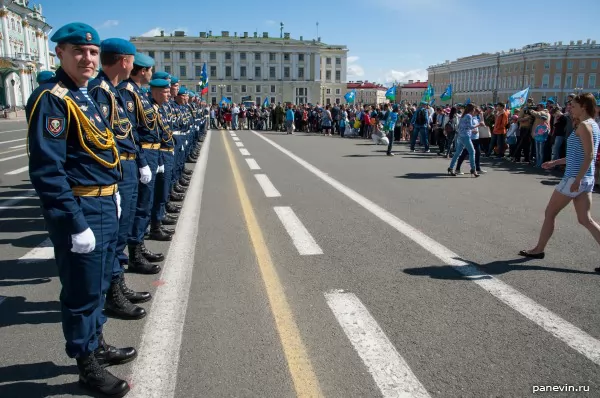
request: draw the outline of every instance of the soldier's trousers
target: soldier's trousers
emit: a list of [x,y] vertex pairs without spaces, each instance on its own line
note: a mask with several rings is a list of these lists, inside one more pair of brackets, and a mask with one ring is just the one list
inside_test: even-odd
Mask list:
[[149,167],[152,173],[152,180],[147,184],[138,183],[138,189],[137,202],[135,212],[133,219],[132,232],[129,238],[129,244],[141,244],[144,240],[144,235],[150,221],[156,189],[157,174],[159,151],[155,150],[144,149],[144,153]]
[[116,197],[113,195],[101,197],[76,197],[87,222],[95,237],[96,245],[92,252],[85,254],[73,253],[71,235],[60,222],[46,217],[46,223],[50,238],[54,246],[55,259],[62,288],[60,294],[63,333],[65,338],[67,355],[72,358],[84,356],[98,348],[98,337],[101,333],[105,319],[102,314],[106,293],[110,284],[116,251],[118,227]]
[[182,172],[183,168],[185,164],[186,142],[187,140],[189,142],[187,137],[187,133],[179,135],[173,137],[175,141],[174,161],[171,175],[171,179],[169,189],[177,182]]
[[161,221],[164,219],[166,212],[165,206],[168,201],[172,185],[172,176],[175,159],[174,152],[164,151],[160,151],[163,158],[164,168],[164,173],[158,174],[157,179],[155,193],[155,200],[152,209],[152,221]]
[[128,257],[124,251],[132,235],[137,204],[138,192],[138,185],[139,181],[137,164],[135,160],[121,160],[122,174],[122,180],[118,183],[121,202],[121,217],[119,220],[119,229],[116,250],[116,256],[113,268],[113,276],[117,276],[124,271],[122,265],[128,262]]

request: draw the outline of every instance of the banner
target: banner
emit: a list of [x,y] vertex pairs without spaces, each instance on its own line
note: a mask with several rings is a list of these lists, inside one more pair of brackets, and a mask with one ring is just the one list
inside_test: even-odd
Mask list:
[[511,110],[512,109],[523,106],[526,102],[529,92],[529,87],[527,87],[527,88],[516,93],[509,97],[509,102]]

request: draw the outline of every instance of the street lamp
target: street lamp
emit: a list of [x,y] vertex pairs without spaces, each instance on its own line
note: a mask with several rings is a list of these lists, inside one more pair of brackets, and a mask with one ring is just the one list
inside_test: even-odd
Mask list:
[[223,91],[226,86],[227,85],[221,84],[220,83],[217,87],[220,89],[221,99],[220,104],[221,104],[224,97],[223,96]]
[[13,77],[10,82],[11,82],[12,89],[13,105],[13,109],[16,113],[16,101],[15,84],[16,83]]
[[582,93],[584,89],[583,87],[575,87],[574,90],[574,92],[578,95],[582,94]]

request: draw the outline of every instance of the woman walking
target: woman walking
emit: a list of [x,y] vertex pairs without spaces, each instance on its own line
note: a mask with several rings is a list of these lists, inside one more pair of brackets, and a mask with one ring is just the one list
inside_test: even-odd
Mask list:
[[[565,174],[553,193],[545,211],[545,217],[537,244],[533,249],[520,251],[519,255],[530,258],[543,259],[545,255],[545,248],[554,231],[555,220],[560,211],[573,201],[578,220],[592,235],[600,246],[600,227],[592,218],[590,212],[592,199],[591,192],[593,191],[595,166],[594,162],[596,158],[600,139],[600,129],[594,118],[596,111],[596,100],[590,92],[576,96],[572,101],[571,113],[573,118],[579,122],[573,133],[568,136],[566,158],[546,162],[541,165],[545,169],[550,169],[559,165],[566,165]],[[600,266],[594,270],[600,273]]]
[[468,104],[458,126],[458,133],[455,153],[450,163],[450,166],[447,171],[449,175],[456,176],[456,172],[453,170],[460,155],[465,147],[468,152],[471,169],[470,172],[471,176],[475,177],[479,177],[479,175],[476,171],[475,156],[475,150],[471,138],[472,130],[484,124],[484,122],[479,122],[472,117],[475,114],[476,108],[473,104]]
[[331,132],[332,130],[332,116],[330,110],[330,106],[328,103],[322,113],[321,125],[324,137],[325,136],[332,136]]

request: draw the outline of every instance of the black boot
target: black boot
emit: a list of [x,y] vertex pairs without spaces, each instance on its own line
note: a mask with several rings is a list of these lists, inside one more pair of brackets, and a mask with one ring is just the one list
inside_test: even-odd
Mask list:
[[161,220],[161,224],[160,228],[163,232],[172,236],[175,234],[175,229],[169,228],[166,227],[162,225],[162,221]]
[[189,176],[191,176],[193,173],[193,171],[188,169],[183,169],[183,173]]
[[104,309],[105,315],[113,317],[128,320],[137,320],[146,316],[146,312],[144,308],[132,304],[123,294],[119,285],[119,278],[113,278],[110,285],[106,298]]
[[197,163],[197,158],[193,157],[194,156],[190,156],[186,159],[186,163]]
[[185,194],[186,190],[186,188],[177,183],[173,186],[173,188],[172,192],[180,194]]
[[127,382],[113,375],[105,369],[101,367],[98,361],[95,357],[94,353],[90,353],[88,356],[77,358],[77,365],[79,372],[79,384],[92,391],[101,393],[109,397],[116,398],[120,398],[124,396],[129,392],[130,388]]
[[161,271],[161,267],[155,264],[151,264],[145,257],[142,250],[143,244],[137,244],[128,246],[129,254],[129,259],[128,272],[143,274],[156,274]]
[[152,222],[149,237],[149,239],[160,241],[171,241],[172,239],[172,235],[164,231],[161,227],[161,223],[160,221],[158,222]]
[[137,356],[137,351],[133,347],[117,348],[106,343],[102,334],[99,337],[99,347],[94,351],[94,355],[100,366],[104,367],[124,364],[133,361]]
[[171,214],[166,214],[162,221],[162,224],[165,225],[176,225],[177,223],[178,217],[170,215]]
[[183,177],[181,177],[178,181],[179,185],[180,185],[184,187],[188,187],[190,183],[190,180]]
[[166,211],[170,213],[180,213],[181,209],[181,206],[174,203],[168,202],[167,202],[165,206]]
[[183,194],[171,192],[170,196],[170,200],[177,202],[179,202],[183,201],[185,197]]
[[143,256],[147,261],[152,263],[156,262],[160,262],[164,260],[164,255],[161,253],[155,253],[146,248],[144,242],[142,242],[141,245],[141,251]]
[[133,290],[126,285],[124,275],[121,275],[119,282],[119,286],[123,294],[130,302],[134,304],[141,303],[149,301],[152,297],[149,292],[137,292]]

